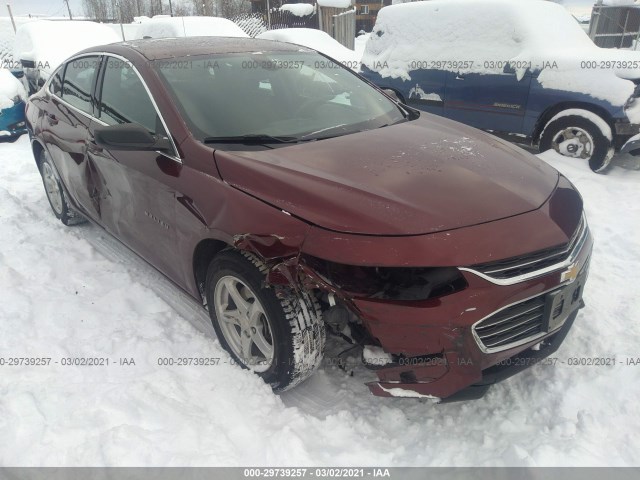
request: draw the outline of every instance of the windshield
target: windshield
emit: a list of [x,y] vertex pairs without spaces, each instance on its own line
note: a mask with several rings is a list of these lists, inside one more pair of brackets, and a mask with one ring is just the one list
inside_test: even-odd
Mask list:
[[345,68],[314,52],[264,52],[178,58],[156,62],[156,67],[195,137],[202,141],[224,143],[239,137],[253,138],[265,143],[287,143],[325,138],[377,128],[404,121],[406,115],[397,105]]

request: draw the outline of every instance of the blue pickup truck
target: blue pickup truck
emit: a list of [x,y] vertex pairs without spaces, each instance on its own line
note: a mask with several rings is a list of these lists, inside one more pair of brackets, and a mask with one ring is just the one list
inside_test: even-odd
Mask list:
[[541,151],[552,149],[563,155],[584,160],[595,173],[605,170],[616,150],[640,155],[640,52],[601,49],[595,46],[570,14],[562,6],[542,0],[483,0],[435,0],[383,7],[365,47],[360,74],[380,87],[392,91],[403,102],[415,108],[465,123],[519,143],[538,146]]

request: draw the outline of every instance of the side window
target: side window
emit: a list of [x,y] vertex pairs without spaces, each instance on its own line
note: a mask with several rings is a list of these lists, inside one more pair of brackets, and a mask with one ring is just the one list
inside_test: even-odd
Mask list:
[[99,58],[96,56],[77,58],[67,63],[64,76],[64,80],[62,84],[62,96],[63,100],[84,112],[89,114],[93,114],[91,94],[92,88],[97,70],[99,65]]
[[49,85],[49,92],[61,98],[62,92],[62,74],[65,66],[60,66],[54,74],[52,79]]
[[152,133],[156,133],[157,113],[141,80],[131,65],[127,62],[114,58],[109,58],[104,71],[104,75],[99,112],[100,119],[109,125],[128,123],[137,123],[148,129]]

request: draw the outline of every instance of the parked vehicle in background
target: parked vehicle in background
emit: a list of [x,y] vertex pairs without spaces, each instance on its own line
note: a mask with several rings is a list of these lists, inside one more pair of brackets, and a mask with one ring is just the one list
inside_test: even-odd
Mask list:
[[0,71],[0,141],[8,140],[12,141],[18,138],[21,134],[26,133],[25,114],[25,103],[27,96],[24,87],[14,74],[7,69],[1,68]]
[[320,30],[307,28],[288,28],[272,30],[260,34],[255,38],[286,42],[301,45],[318,51],[338,61],[344,65],[352,69],[359,69],[360,62],[360,58],[355,51],[344,46],[338,42],[325,32]]
[[310,49],[285,43],[254,39],[197,37],[134,41],[89,49],[68,60],[28,102],[27,115],[34,155],[53,213],[67,226],[87,218],[106,229],[208,307],[219,341],[236,362],[260,375],[276,391],[287,390],[310,376],[322,361],[326,329],[363,348],[363,358],[379,377],[367,385],[375,395],[444,398],[478,398],[494,383],[553,353],[564,339],[580,309],[593,244],[579,194],[565,177],[536,157],[504,141],[458,123],[419,112],[396,102],[347,68]]
[[121,41],[121,37],[110,28],[102,24],[87,21],[45,20],[39,20],[20,25],[16,32],[13,57],[15,61],[20,61],[25,73],[26,86],[29,94],[33,93],[41,87],[51,74],[65,59],[86,48],[93,46]]
[[150,19],[143,20],[137,31],[138,38],[163,38],[203,36],[237,37],[242,38],[248,38],[248,35],[237,25],[230,20],[224,18],[203,16],[185,17],[177,17],[157,16]]
[[543,151],[552,148],[563,155],[586,161],[594,172],[606,169],[616,149],[638,153],[640,148],[640,67],[640,52],[602,50],[594,45],[572,16],[561,5],[539,0],[488,0],[481,2],[470,0],[434,0],[385,7],[381,10],[362,59],[362,74],[380,87],[393,89],[402,101],[413,107],[458,121],[524,143],[536,145]]

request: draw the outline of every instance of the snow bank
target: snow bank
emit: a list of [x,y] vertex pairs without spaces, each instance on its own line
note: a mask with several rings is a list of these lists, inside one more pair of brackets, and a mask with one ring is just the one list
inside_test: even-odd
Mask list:
[[137,34],[139,38],[149,37],[154,38],[206,36],[241,37],[246,38],[248,36],[241,28],[231,21],[227,19],[216,17],[155,17],[141,23]]
[[296,4],[285,4],[280,7],[280,11],[287,11],[291,12],[294,16],[302,17],[310,15],[315,11],[314,5],[306,3],[300,3]]
[[13,76],[9,70],[2,68],[0,71],[0,110],[14,106],[14,99],[17,97],[24,101],[27,97],[27,94],[21,82]]
[[[623,51],[597,48],[572,16],[561,6],[552,2],[537,0],[488,0],[481,2],[474,0],[435,0],[383,7],[380,12],[362,58],[363,64],[382,75],[410,80],[410,72],[436,63],[438,69],[466,73],[501,74],[507,61],[513,66],[521,79],[527,70],[543,70],[539,78],[543,87],[579,91],[618,105],[623,105],[633,90],[633,83],[616,77],[628,79],[640,78],[640,68],[627,68],[630,61],[640,65],[640,52]],[[620,67],[601,66],[615,60],[623,63]]]
[[359,63],[359,58],[355,51],[347,48],[338,42],[325,32],[320,30],[304,28],[289,28],[267,31],[257,36],[256,38],[286,42],[300,45],[317,50],[343,63],[352,68],[356,68]]
[[14,59],[19,60],[30,60],[36,62],[36,67],[40,69],[41,75],[44,79],[59,65],[69,57],[80,51],[90,47],[122,41],[120,37],[110,28],[102,24],[86,21],[55,21],[39,20],[22,25],[17,29],[14,50]]
[[353,4],[351,0],[318,0],[317,2],[318,6],[323,7],[344,8],[348,8]]

